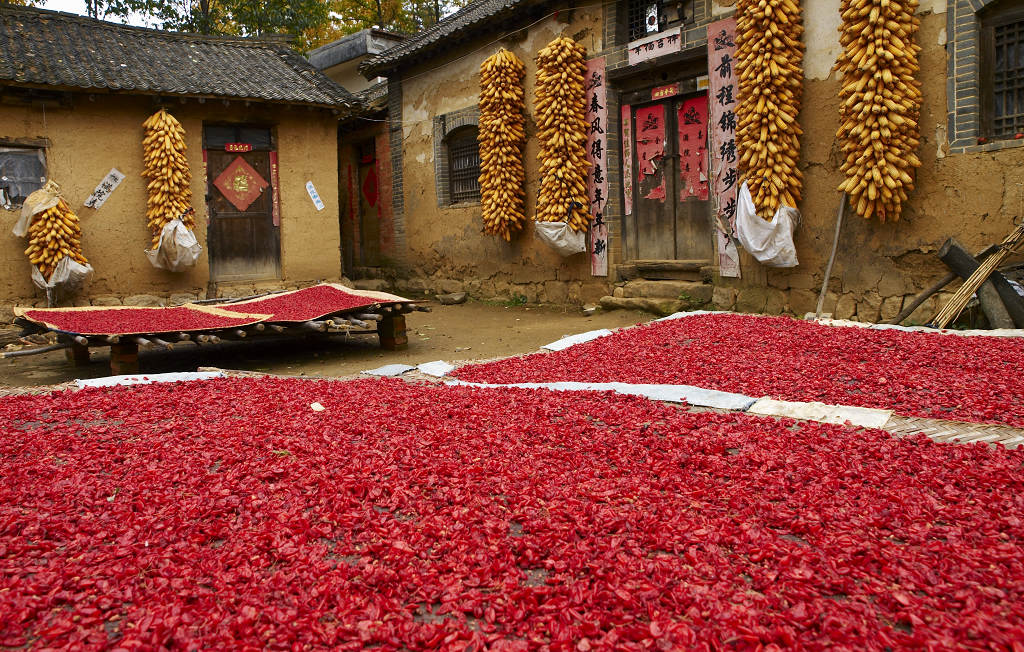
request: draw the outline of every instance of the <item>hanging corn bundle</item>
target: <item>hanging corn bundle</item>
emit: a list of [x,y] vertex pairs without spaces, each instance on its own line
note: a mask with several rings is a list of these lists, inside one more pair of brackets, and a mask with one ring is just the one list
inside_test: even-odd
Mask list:
[[523,159],[523,149],[525,145],[525,107],[523,81],[525,70],[523,62],[510,51],[503,49],[482,63],[480,69],[479,129],[478,138],[481,161],[480,183],[484,232],[493,235],[499,235],[509,242],[512,233],[521,229],[525,222],[525,171]]
[[537,222],[566,222],[575,232],[586,231],[592,219],[587,194],[586,175],[589,165],[585,157],[585,145],[587,137],[587,124],[585,120],[585,49],[571,38],[559,37],[540,50],[537,57],[536,117],[540,147],[538,158],[541,165],[541,183],[536,216]]
[[913,172],[922,164],[914,152],[920,142],[919,119],[922,96],[919,83],[913,76],[919,71],[918,54],[921,49],[915,42],[920,20],[915,14],[919,0],[841,0],[841,40],[844,50],[836,66],[843,74],[843,85],[840,92],[840,125],[837,134],[845,159],[841,167],[846,178],[837,189],[849,194],[850,204],[864,219],[876,216],[882,221],[899,219],[908,192],[913,189]]
[[193,213],[188,213],[192,199],[192,192],[190,187],[191,175],[186,156],[185,131],[179,121],[162,108],[143,122],[146,134],[143,141],[144,157],[144,169],[141,175],[148,180],[147,223],[152,233],[152,249],[158,248],[162,229],[171,221],[180,217],[189,231],[195,228]]
[[[82,250],[81,241],[82,234],[78,217],[61,197],[55,197],[56,203],[32,216],[28,228],[29,245],[25,252],[31,264],[37,268],[45,281],[49,282],[61,260],[67,257],[83,266],[88,264]],[[58,192],[55,183],[53,193]]]
[[737,0],[736,71],[739,78],[738,98],[735,110],[737,118],[736,142],[739,153],[739,167],[749,188],[758,214],[769,220],[780,206],[796,207],[801,198],[802,175],[797,166],[802,131],[797,122],[802,97],[804,45],[801,40],[803,29],[800,7],[795,0]]

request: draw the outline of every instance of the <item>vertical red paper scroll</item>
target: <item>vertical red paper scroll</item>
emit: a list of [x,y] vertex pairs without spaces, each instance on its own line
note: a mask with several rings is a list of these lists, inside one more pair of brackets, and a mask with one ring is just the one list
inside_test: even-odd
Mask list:
[[[662,103],[636,110],[636,145],[638,170],[639,192],[643,195],[645,187],[649,189],[643,198],[664,201],[666,197],[666,181],[661,166],[665,148],[665,107]],[[660,183],[650,188],[650,186],[660,178]],[[652,181],[644,182],[654,176]]]
[[280,201],[280,194],[279,171],[278,155],[276,151],[269,152],[270,164],[270,181],[272,192],[272,222],[275,227],[279,227],[281,218]]
[[708,107],[707,96],[703,95],[686,100],[678,106],[677,124],[679,135],[678,149],[679,153],[680,189],[680,202],[692,197],[702,200],[708,200],[709,184],[707,176],[707,129]]
[[734,237],[736,204],[738,184],[737,155],[735,139],[736,121],[735,109],[737,85],[734,66],[735,52],[735,18],[729,18],[711,24],[708,28],[708,50],[711,116],[710,123],[712,158],[712,187],[715,200],[717,243],[720,275],[728,277],[740,277],[739,255]]
[[621,124],[622,162],[622,173],[624,200],[624,215],[631,215],[633,207],[633,179],[632,175],[633,157],[633,142],[632,133],[631,106],[627,104],[621,107]]
[[604,218],[608,198],[607,165],[607,92],[605,84],[605,61],[603,57],[587,61],[585,89],[587,132],[586,156],[591,165],[587,174],[588,197],[590,202],[590,210],[593,217],[590,234],[591,276],[608,276],[608,230]]

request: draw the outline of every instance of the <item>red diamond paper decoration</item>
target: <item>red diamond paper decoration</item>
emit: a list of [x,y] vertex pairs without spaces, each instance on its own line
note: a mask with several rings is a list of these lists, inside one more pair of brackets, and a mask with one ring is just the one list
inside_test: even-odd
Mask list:
[[269,184],[259,173],[240,156],[235,158],[214,181],[214,185],[218,188],[227,200],[240,211],[244,211],[259,197]]

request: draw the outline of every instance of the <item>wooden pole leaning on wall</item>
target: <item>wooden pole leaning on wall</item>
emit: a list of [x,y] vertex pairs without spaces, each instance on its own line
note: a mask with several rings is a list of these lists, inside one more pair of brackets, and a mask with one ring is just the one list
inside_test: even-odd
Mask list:
[[825,271],[824,281],[818,299],[815,314],[815,319],[820,318],[828,288],[831,274],[837,251],[847,200],[847,195],[844,191],[841,196],[837,217],[835,233],[831,253]]

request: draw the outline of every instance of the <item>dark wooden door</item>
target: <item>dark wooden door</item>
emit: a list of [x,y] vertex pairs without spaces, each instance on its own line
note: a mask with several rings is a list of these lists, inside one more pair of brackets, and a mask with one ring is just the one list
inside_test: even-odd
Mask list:
[[[270,131],[251,128],[245,133],[246,128],[222,127],[206,127],[206,134],[210,224],[208,228],[208,245],[211,279],[217,281],[252,279],[271,279],[280,277],[280,239],[279,226],[274,224],[274,191],[272,184]],[[226,129],[236,129],[235,138],[250,136],[251,142],[235,141],[221,142],[232,136],[219,133]],[[226,151],[225,147],[242,149],[252,145],[252,151]]]
[[638,258],[664,260],[675,258],[674,203],[670,198],[675,195],[675,176],[672,165],[673,148],[669,137],[669,123],[672,119],[671,102],[664,101],[633,108],[635,143],[634,149],[635,155],[634,168],[636,176],[635,211],[636,238]]
[[358,171],[360,222],[360,249],[363,266],[379,266],[381,262],[380,231],[380,196],[374,142],[370,141],[360,148],[360,157]]
[[694,96],[670,98],[652,103],[634,106],[632,111],[633,129],[634,219],[629,222],[634,231],[636,258],[643,260],[709,260],[714,256],[708,193],[709,179],[707,148],[707,96],[703,93]]

